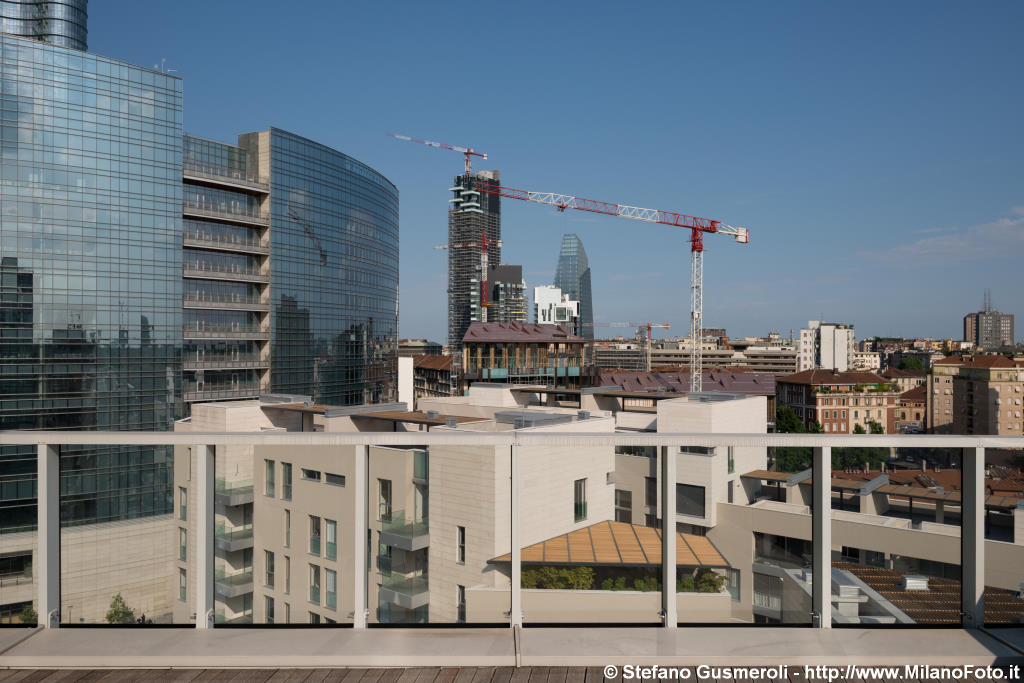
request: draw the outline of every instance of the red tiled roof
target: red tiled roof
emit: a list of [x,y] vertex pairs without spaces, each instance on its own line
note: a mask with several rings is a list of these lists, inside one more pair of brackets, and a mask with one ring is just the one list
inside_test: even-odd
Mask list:
[[885,379],[877,374],[871,372],[855,371],[838,371],[822,369],[808,370],[776,378],[779,383],[818,385],[847,384],[885,384]]
[[504,342],[511,343],[520,342],[575,343],[582,344],[586,342],[583,338],[570,334],[561,326],[514,322],[508,323],[492,323],[472,322],[463,338],[463,343],[471,343]]
[[921,385],[907,391],[899,396],[899,400],[918,401],[925,401],[927,397],[927,391],[925,386]]
[[963,357],[959,355],[952,355],[932,362],[932,365],[958,365],[963,363]]
[[[689,391],[690,381],[690,372],[639,372],[601,371],[601,386],[620,386],[627,391],[654,391],[661,389],[676,392],[685,393]],[[776,395],[775,384],[775,377],[772,373],[759,372],[725,373],[714,370],[703,373],[703,390],[754,395],[772,396]]]
[[414,355],[414,367],[419,368],[450,371],[452,369],[453,357],[442,355]]
[[889,368],[882,373],[882,377],[889,378],[912,377],[919,378],[923,378],[927,376],[927,372],[923,370],[904,370],[896,368]]

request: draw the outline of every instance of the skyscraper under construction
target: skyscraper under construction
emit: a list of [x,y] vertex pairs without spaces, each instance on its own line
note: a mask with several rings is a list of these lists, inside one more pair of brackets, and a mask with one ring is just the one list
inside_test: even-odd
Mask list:
[[[501,263],[501,216],[499,195],[477,192],[473,181],[484,181],[500,185],[499,170],[481,171],[455,176],[450,203],[448,227],[448,244],[481,243],[482,236],[486,235],[488,261],[493,266]],[[481,248],[462,247],[448,249],[448,344],[454,358],[461,359],[462,340],[471,322],[484,320],[479,293],[481,258]]]

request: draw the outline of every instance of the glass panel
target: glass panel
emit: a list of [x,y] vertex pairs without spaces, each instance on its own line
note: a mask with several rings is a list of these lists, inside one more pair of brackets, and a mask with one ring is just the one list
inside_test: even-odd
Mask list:
[[[832,570],[831,579],[832,617],[834,624],[925,624],[958,626],[961,622],[961,450],[955,449],[912,448],[897,447],[832,448]],[[890,398],[883,392],[867,392],[875,405]],[[881,424],[872,420],[867,427],[853,431],[881,432]],[[894,424],[899,420],[900,406],[887,411]]]
[[481,623],[507,624],[510,601],[508,574],[495,571],[494,559],[509,552],[509,448],[470,446],[429,448],[419,447],[400,448],[370,447],[369,546],[373,554],[368,569],[369,614],[371,623],[428,624]]
[[[985,581],[984,598],[986,627],[1007,626],[1019,627],[1024,617],[1024,505],[1021,501],[1024,482],[1021,471],[1024,466],[1024,449],[986,449],[986,500],[984,525],[985,533]],[[1011,403],[1004,431],[1009,434],[1020,435],[1021,418],[1016,417],[1019,408],[1016,400],[1024,395],[1020,388],[1024,386],[1018,380],[1001,390],[1005,405],[1008,396]]]
[[[255,541],[262,535],[256,532],[271,525],[256,522],[256,512],[272,504],[273,498],[254,494],[258,490],[273,496],[273,460],[254,457],[253,448],[244,446],[216,446],[215,469],[217,480],[214,511],[215,517],[215,567],[214,572],[215,624],[224,626],[262,623],[254,617],[256,610],[266,610],[267,604],[257,592],[268,593],[267,583],[274,580],[275,549],[262,546]],[[254,558],[258,558],[259,567],[254,567]]]

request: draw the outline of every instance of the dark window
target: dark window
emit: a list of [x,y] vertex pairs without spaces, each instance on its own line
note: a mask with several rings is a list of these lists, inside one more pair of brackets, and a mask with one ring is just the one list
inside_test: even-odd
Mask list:
[[705,491],[704,487],[685,484],[676,484],[676,513],[679,514],[703,517],[705,516]]

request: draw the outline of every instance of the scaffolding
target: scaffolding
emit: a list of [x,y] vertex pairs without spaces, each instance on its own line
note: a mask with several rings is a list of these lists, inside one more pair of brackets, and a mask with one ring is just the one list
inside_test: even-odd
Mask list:
[[[496,264],[501,264],[501,231],[500,196],[477,192],[473,185],[475,179],[481,179],[493,183],[499,182],[499,170],[474,172],[454,177],[448,220],[448,244],[453,245],[480,240],[481,233],[485,233],[488,246],[488,262]],[[448,249],[448,345],[455,362],[461,365],[462,340],[471,322],[482,320],[480,300],[480,254],[474,249]]]

